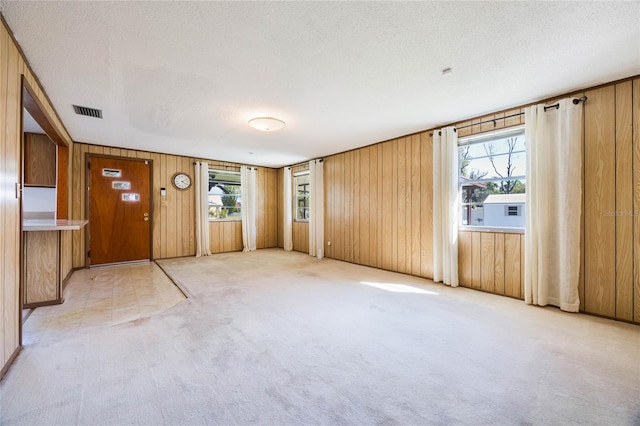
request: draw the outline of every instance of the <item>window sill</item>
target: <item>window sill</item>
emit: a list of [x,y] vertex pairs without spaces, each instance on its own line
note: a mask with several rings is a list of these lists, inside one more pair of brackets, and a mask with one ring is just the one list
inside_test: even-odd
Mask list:
[[468,226],[459,226],[459,231],[474,232],[500,233],[521,234],[525,234],[525,228],[496,227],[474,226]]
[[309,223],[309,220],[295,220],[294,218],[294,222],[301,223]]
[[209,219],[208,221],[211,223],[220,222],[241,222],[241,219]]

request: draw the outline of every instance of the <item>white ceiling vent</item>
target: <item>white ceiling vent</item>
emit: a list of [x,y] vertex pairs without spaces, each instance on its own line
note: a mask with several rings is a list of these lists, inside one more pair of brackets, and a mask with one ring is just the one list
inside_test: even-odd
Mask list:
[[91,117],[103,119],[102,113],[102,110],[97,109],[93,108],[75,105],[73,105],[74,110],[76,114]]

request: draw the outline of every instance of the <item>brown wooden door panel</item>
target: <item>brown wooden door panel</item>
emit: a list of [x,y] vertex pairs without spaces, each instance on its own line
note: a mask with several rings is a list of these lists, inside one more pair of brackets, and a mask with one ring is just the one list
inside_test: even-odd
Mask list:
[[89,246],[90,250],[89,265],[96,265],[150,259],[150,236],[152,216],[151,211],[150,178],[150,165],[148,161],[92,156],[89,160]]

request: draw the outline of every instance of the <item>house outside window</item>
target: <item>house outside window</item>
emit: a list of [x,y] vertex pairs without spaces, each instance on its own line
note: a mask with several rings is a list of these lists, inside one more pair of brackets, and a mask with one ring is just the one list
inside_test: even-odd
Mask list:
[[294,217],[295,221],[306,222],[309,220],[310,211],[309,210],[309,190],[310,186],[309,171],[303,172],[294,175],[294,186],[295,208],[295,215]]
[[208,208],[210,221],[227,220],[241,220],[241,210],[242,206],[240,172],[231,171],[209,170],[209,175]]
[[458,142],[460,171],[459,180],[462,211],[460,226],[471,227],[514,228],[523,229],[525,225],[526,156],[524,130],[523,125],[513,128],[461,138]]

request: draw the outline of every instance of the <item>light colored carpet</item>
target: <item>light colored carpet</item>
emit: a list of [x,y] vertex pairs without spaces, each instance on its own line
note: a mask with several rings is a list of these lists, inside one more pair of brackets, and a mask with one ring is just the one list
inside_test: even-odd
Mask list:
[[176,424],[507,424],[572,424],[623,425],[640,423],[640,327],[588,316],[526,306],[523,302],[461,288],[453,289],[413,277],[326,259],[319,261],[303,254],[271,249],[254,252],[165,260],[158,263],[189,292],[190,299],[156,316],[26,347],[0,386],[0,413],[3,424]]

